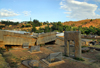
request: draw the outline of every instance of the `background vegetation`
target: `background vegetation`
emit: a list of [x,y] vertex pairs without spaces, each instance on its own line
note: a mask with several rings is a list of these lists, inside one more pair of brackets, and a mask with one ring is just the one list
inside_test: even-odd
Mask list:
[[[71,26],[65,25],[63,25],[62,22],[58,21],[59,22],[55,22],[49,23],[48,21],[44,22],[38,22],[40,21],[35,19],[32,21],[28,21],[27,20],[26,25],[22,25],[20,28],[28,27],[32,27],[31,32],[39,33],[43,32],[47,33],[46,32],[58,31],[56,32],[70,31],[81,31],[82,34],[85,34],[90,35],[88,34],[96,35],[100,35],[100,28],[98,27],[94,27],[92,26],[88,27],[84,27],[80,26],[76,27],[75,24],[69,25]],[[1,24],[5,24],[5,26],[0,26],[0,30],[1,29],[6,26],[11,25],[17,25],[21,23],[17,22],[5,21],[1,21]],[[46,28],[42,28],[40,27],[37,31],[36,27],[38,26],[42,26],[43,25],[48,25],[44,27]],[[51,25],[52,25],[52,27],[48,26]],[[92,20],[91,19],[91,21],[92,21]],[[85,23],[86,23],[86,22],[85,21]]]

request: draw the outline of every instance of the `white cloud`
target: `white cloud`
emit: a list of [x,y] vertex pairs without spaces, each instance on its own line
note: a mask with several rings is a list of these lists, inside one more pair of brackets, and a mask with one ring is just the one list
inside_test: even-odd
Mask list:
[[20,15],[16,13],[10,9],[9,10],[5,9],[1,9],[0,12],[0,17],[8,17],[17,16]]
[[21,22],[23,20],[17,19],[0,19],[0,21],[10,21],[17,22]]
[[100,0],[93,0],[96,2],[100,2]]
[[74,0],[63,0],[60,2],[61,8],[62,9],[66,10],[67,11],[63,13],[66,13],[68,18],[80,20],[89,18],[88,19],[96,18],[100,18],[100,15],[96,14],[95,12],[98,6],[95,4],[90,4],[86,2],[81,2]]
[[31,14],[31,11],[23,11],[24,15],[27,16]]
[[98,8],[98,11],[100,11],[100,8]]

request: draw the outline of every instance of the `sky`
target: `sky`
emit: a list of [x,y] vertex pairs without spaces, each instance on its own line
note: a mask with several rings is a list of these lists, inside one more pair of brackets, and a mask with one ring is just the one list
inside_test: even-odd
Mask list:
[[71,21],[75,21],[87,19],[95,19],[100,18],[100,0],[0,0],[0,21],[3,20],[7,20],[16,22],[16,21],[20,22],[25,21],[30,21],[30,17],[32,22],[35,19],[39,20],[41,22],[47,21],[51,22],[55,22],[62,21],[60,22]]

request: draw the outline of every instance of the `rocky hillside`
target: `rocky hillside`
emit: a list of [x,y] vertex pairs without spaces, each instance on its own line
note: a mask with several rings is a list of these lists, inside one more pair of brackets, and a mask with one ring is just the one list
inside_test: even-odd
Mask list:
[[77,26],[87,27],[92,26],[96,27],[100,27],[100,19],[87,19],[85,20],[76,21],[72,21],[61,23],[64,25],[74,26],[79,27]]

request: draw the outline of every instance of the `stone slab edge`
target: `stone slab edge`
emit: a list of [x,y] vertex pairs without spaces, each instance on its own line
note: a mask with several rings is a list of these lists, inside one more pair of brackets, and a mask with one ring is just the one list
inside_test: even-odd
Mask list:
[[50,63],[44,59],[42,59],[42,62],[46,63],[48,67],[50,67],[55,66],[61,64],[66,62],[64,60],[51,63]]

